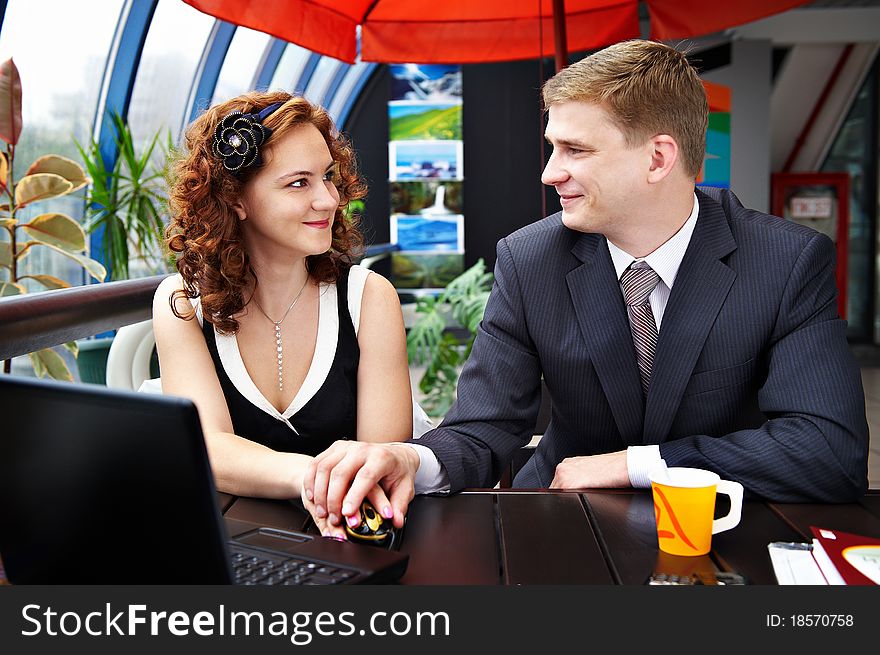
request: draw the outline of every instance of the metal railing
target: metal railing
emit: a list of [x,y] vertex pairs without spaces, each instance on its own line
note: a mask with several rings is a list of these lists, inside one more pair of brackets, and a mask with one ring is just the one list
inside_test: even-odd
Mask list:
[[[125,280],[0,298],[0,361],[87,337],[151,318],[151,308],[154,292],[166,274],[133,280]],[[400,248],[396,244],[375,244],[366,248],[361,263],[368,266]]]
[[150,318],[153,294],[166,275],[96,284],[9,297],[0,299],[0,361],[86,337]]

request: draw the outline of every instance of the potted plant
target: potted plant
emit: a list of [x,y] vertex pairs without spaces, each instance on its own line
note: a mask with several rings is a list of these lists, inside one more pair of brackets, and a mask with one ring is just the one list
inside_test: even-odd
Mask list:
[[[103,258],[110,268],[112,279],[128,279],[130,260],[140,261],[148,274],[160,274],[169,270],[169,263],[163,252],[164,215],[167,201],[165,178],[167,158],[173,147],[169,132],[163,144],[161,130],[152,135],[141,149],[137,148],[128,122],[116,112],[111,112],[110,117],[112,122],[117,156],[112,167],[107,165],[99,142],[93,138],[86,147],[76,144],[91,180],[87,195],[86,232],[91,233],[103,228]],[[160,162],[156,162],[154,155],[158,150]]]
[[[8,240],[0,241],[0,269],[6,273],[6,280],[0,280],[0,297],[24,294],[29,291],[22,281],[31,280],[47,289],[67,288],[69,283],[54,276],[32,272],[23,272],[22,262],[35,248],[47,248],[75,261],[98,281],[103,281],[107,272],[100,263],[86,256],[85,232],[77,222],[65,214],[50,211],[29,219],[20,219],[18,213],[34,204],[70,194],[84,187],[89,181],[83,169],[74,161],[52,154],[39,157],[19,180],[14,176],[15,148],[22,131],[22,89],[18,71],[11,58],[0,64],[0,137],[6,144],[6,152],[0,154],[0,195],[5,195],[5,201],[0,206],[0,226],[8,235]],[[49,348],[28,354],[36,376],[67,380],[74,379],[64,360],[55,349]],[[77,344],[69,343],[64,346],[77,356]],[[4,372],[10,373],[11,361],[5,361]]]
[[[102,250],[103,261],[109,266],[112,279],[129,279],[131,271],[130,264],[137,261],[141,273],[158,274],[170,271],[168,260],[163,254],[164,213],[167,200],[164,181],[167,157],[172,148],[170,133],[163,144],[160,130],[147,140],[143,148],[136,147],[130,126],[126,120],[114,111],[109,116],[112,122],[117,156],[112,166],[108,166],[98,140],[92,139],[87,146],[76,144],[91,180],[86,199],[86,232],[90,234],[103,229]],[[106,377],[106,363],[113,336],[101,336],[78,341],[81,354],[78,360],[80,380],[103,384]],[[156,162],[154,156],[158,151],[160,163]],[[152,368],[158,369],[157,359]]]
[[[426,369],[419,382],[419,390],[424,396],[420,402],[429,416],[438,417],[444,415],[451,406],[455,398],[458,376],[463,365],[469,356],[486,306],[494,277],[492,273],[486,271],[483,259],[479,259],[474,265],[451,281],[439,296],[423,296],[418,299],[415,310],[416,319],[407,334],[407,348],[410,365],[426,365]],[[462,339],[456,336],[452,330],[448,319],[465,331],[466,336]]]

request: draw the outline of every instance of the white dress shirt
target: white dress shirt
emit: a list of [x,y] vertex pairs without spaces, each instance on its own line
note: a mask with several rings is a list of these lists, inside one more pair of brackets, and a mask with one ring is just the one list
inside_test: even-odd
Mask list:
[[[666,306],[677,274],[693,233],[699,212],[699,203],[694,193],[694,204],[690,216],[679,230],[661,246],[644,258],[633,257],[608,240],[608,247],[618,280],[626,269],[635,261],[645,261],[661,278],[648,300],[659,332]],[[416,444],[409,444],[419,453],[420,465],[415,478],[415,494],[440,493],[449,493],[448,475],[430,448]],[[649,474],[661,461],[658,445],[632,446],[627,448],[627,466],[630,482],[633,487],[650,487]]]
[[[649,301],[659,334],[663,317],[671,290],[693,233],[699,211],[699,203],[694,193],[694,204],[691,214],[685,223],[670,239],[644,258],[635,258],[608,240],[608,247],[618,280],[629,266],[635,261],[644,261],[659,275],[659,282],[649,297]],[[627,448],[627,470],[632,487],[641,488],[650,487],[650,471],[659,466],[662,460],[657,444],[643,446],[631,446]]]

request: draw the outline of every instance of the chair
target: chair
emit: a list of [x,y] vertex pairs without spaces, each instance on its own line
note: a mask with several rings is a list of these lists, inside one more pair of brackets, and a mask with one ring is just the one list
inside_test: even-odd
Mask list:
[[152,328],[152,319],[119,328],[109,350],[107,361],[106,382],[107,387],[132,390],[140,390],[144,383],[151,379],[151,361],[155,345],[155,338]]
[[361,259],[358,263],[366,268],[371,268],[377,262],[389,257],[392,253],[400,250],[399,244],[393,243],[382,243],[373,245],[366,248]]

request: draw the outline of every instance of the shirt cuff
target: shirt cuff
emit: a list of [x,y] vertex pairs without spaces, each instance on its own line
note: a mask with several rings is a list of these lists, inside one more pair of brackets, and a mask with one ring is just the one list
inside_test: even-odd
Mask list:
[[414,485],[415,494],[449,493],[450,487],[448,475],[431,449],[418,444],[410,443],[405,444],[414,449],[419,456],[420,464],[415,476]]
[[650,474],[652,470],[660,466],[663,460],[660,454],[659,445],[648,445],[646,446],[631,446],[627,448],[627,468],[631,486],[635,488],[649,488],[651,485],[650,478]]

